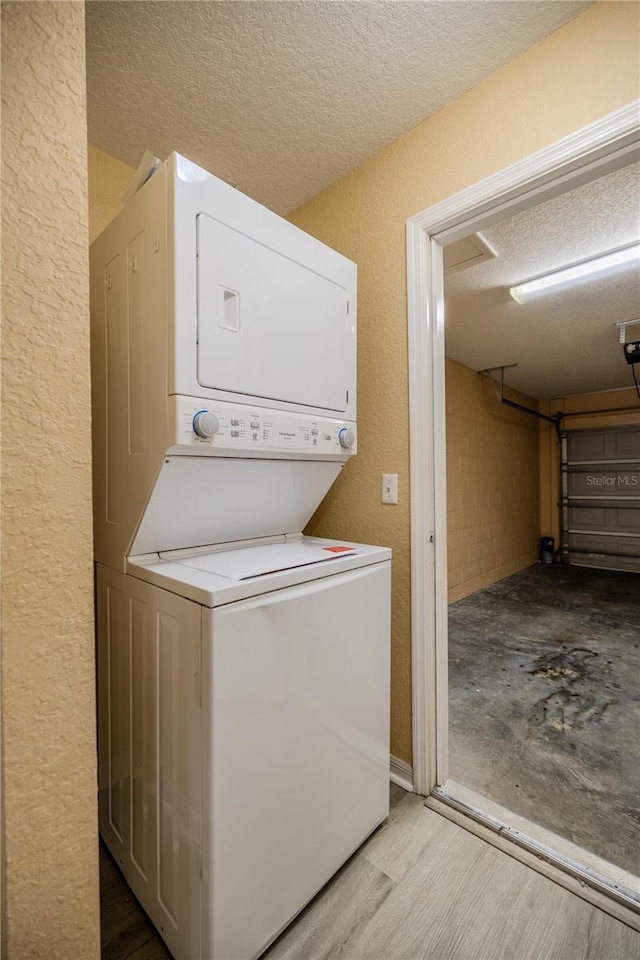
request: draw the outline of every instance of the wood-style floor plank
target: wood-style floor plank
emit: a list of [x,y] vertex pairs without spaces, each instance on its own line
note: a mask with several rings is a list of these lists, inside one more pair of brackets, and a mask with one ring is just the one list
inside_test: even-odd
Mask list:
[[363,858],[356,855],[306,908],[296,921],[295,928],[289,927],[264,955],[264,960],[298,960],[303,957],[312,957],[322,960],[341,956],[345,943],[362,931],[394,887],[393,881]]
[[391,809],[388,821],[360,848],[360,854],[393,880],[400,881],[421,856],[425,848],[439,828],[439,822],[425,815],[424,798],[417,795],[407,793],[402,800]]
[[[423,797],[396,792],[389,820],[354,855],[263,956],[263,960],[640,960],[640,934],[454,823],[425,807]],[[103,960],[169,960],[169,953],[149,923],[107,852],[102,850]]]
[[391,809],[406,796],[407,792],[403,788],[392,782],[390,784],[390,807]]
[[164,944],[160,937],[156,934],[153,938],[148,941],[142,946],[127,957],[127,960],[172,960],[171,955]]
[[[416,828],[430,837],[419,859],[396,886],[362,933],[348,941],[344,950],[334,956],[342,960],[530,960],[637,960],[640,956],[640,935],[473,835],[451,823],[453,830],[437,821],[440,828],[434,835],[428,816],[422,824],[415,820]],[[310,953],[303,960],[320,960]]]
[[100,850],[101,947],[101,960],[171,960],[171,956],[146,914],[127,885],[115,862],[106,848],[101,843]]

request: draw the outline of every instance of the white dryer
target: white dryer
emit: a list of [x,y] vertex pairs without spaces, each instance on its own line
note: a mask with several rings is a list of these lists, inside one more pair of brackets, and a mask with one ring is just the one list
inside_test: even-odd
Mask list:
[[131,886],[177,960],[254,960],[388,814],[390,550],[303,537],[301,531],[355,449],[355,267],[349,261],[183,158],[173,154],[92,246],[92,356],[99,680],[99,800],[101,833]]

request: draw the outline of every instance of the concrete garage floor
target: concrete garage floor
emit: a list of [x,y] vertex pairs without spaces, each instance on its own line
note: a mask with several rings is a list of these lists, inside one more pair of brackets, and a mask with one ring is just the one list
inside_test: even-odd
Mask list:
[[640,575],[557,565],[536,565],[449,606],[450,761],[450,778],[631,872],[640,874]]

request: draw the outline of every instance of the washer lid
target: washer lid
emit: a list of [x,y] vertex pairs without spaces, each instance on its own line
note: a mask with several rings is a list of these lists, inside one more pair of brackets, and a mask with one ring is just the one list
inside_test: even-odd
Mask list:
[[357,553],[357,549],[354,545],[301,541],[278,543],[227,550],[205,555],[189,557],[178,561],[183,565],[230,579],[240,581],[285,571],[351,554]]
[[[211,608],[309,582],[372,564],[391,560],[391,552],[388,548],[338,541],[324,540],[306,537],[287,542],[283,540],[274,543],[235,547],[227,550],[180,556],[175,554],[135,557],[128,558],[126,573]],[[325,549],[331,547],[341,548],[335,551]]]

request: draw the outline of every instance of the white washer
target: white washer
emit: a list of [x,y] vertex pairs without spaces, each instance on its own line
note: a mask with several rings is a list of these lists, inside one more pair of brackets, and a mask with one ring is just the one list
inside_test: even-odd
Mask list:
[[248,960],[257,957],[388,814],[389,591],[390,550],[300,537],[211,553],[128,562],[129,576],[98,566],[98,593],[102,719],[100,816],[103,835],[133,889],[176,958]]

